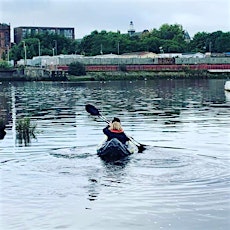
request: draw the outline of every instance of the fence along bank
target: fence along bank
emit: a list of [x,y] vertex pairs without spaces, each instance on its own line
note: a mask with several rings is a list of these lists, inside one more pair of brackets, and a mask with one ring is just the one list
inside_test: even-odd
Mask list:
[[[36,67],[41,67],[51,72],[60,71],[68,72],[68,65],[75,62],[79,62],[83,64],[88,72],[101,71],[118,71],[122,70],[127,71],[170,71],[193,70],[207,70],[205,71],[214,70],[223,70],[223,72],[227,72],[230,68],[230,57],[170,57],[143,58],[139,57],[125,58],[120,55],[101,55],[93,57],[88,57],[81,55],[60,55],[56,56],[45,56],[35,57],[26,61],[27,66]],[[24,60],[20,60],[18,64],[23,66]]]

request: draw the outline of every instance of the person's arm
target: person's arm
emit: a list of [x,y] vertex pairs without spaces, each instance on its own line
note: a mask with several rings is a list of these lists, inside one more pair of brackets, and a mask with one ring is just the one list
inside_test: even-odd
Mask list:
[[125,133],[126,139],[126,141],[130,141],[130,139]]
[[107,126],[103,129],[103,133],[108,136],[110,132],[109,130],[110,126],[109,124],[108,126]]

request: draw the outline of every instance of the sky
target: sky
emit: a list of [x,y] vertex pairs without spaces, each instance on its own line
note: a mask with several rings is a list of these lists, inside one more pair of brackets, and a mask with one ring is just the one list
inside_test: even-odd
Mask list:
[[0,0],[0,23],[6,23],[11,25],[11,40],[13,40],[13,28],[21,26],[61,27],[71,27],[75,28],[75,39],[82,38],[87,35],[96,30],[99,32],[103,30],[108,31],[126,33],[130,27],[130,21],[133,21],[135,31],[140,32],[146,29],[150,31],[153,29],[158,29],[165,23],[172,25],[177,24],[182,25],[183,29],[187,31],[192,38],[197,32],[206,32],[211,33],[219,30],[226,32],[230,32],[230,0]]

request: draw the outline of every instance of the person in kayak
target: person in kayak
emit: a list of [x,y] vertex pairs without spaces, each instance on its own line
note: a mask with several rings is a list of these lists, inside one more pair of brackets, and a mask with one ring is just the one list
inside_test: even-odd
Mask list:
[[108,141],[114,138],[117,138],[121,143],[126,144],[126,142],[130,140],[126,135],[124,132],[123,127],[122,129],[121,123],[119,118],[114,117],[114,118],[110,124],[106,127],[103,129],[103,133],[107,136],[107,141]]

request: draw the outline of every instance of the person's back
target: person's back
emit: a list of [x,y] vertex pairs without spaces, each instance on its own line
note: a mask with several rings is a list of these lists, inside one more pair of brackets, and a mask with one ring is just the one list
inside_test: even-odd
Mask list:
[[129,139],[124,132],[124,130],[123,130],[121,125],[120,120],[119,118],[114,118],[112,122],[113,123],[110,123],[107,127],[103,129],[104,134],[107,136],[108,140],[108,141],[114,138],[116,138],[121,142],[124,144],[128,141],[129,141]]

